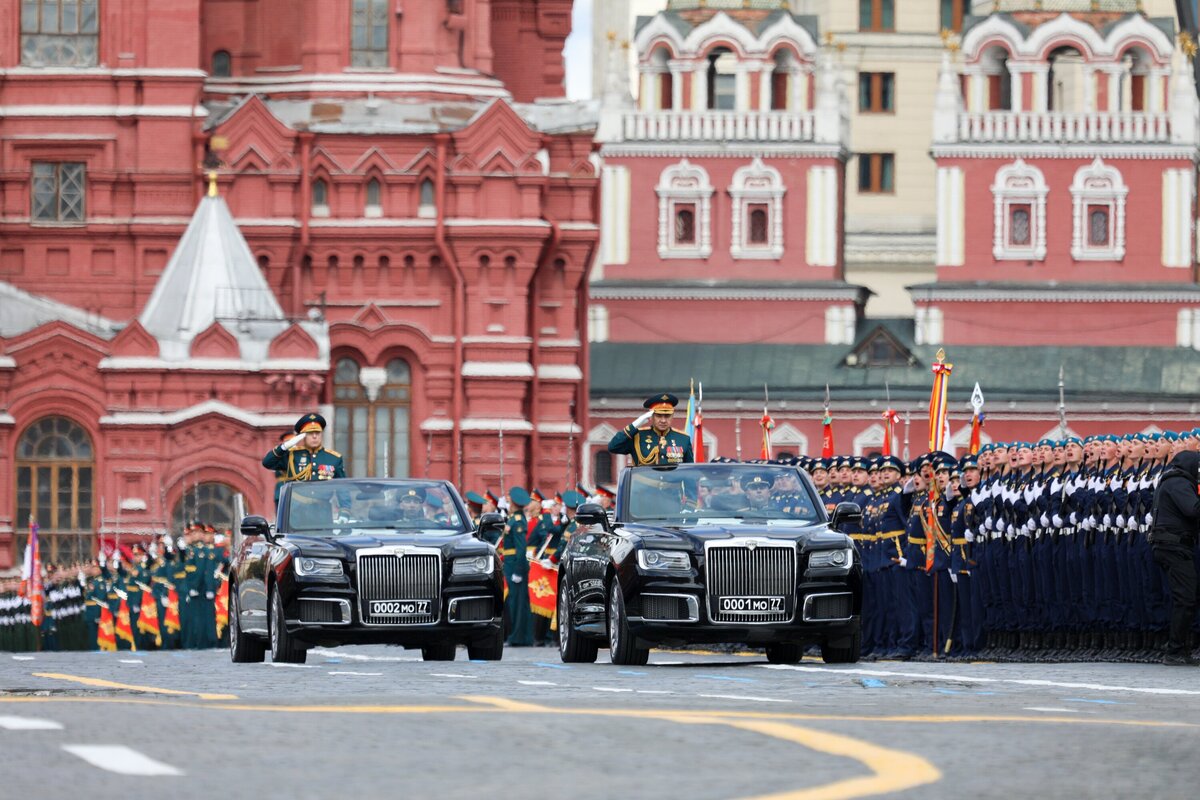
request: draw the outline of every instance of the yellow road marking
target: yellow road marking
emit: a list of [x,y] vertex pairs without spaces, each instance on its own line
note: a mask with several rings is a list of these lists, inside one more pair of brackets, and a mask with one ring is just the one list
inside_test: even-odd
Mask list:
[[102,679],[56,673],[32,673],[36,677],[72,682],[95,687],[133,691],[148,693],[181,696],[193,696],[205,700],[229,700],[238,699],[236,695],[230,694],[203,693],[155,687],[151,687],[119,683]]
[[549,707],[512,700],[505,698],[486,696],[462,696],[458,698],[469,702],[493,706],[498,709],[520,713],[556,713],[555,709]]

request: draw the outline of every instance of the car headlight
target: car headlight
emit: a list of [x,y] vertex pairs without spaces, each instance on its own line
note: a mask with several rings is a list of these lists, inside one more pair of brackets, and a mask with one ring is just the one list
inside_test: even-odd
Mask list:
[[821,551],[810,554],[808,564],[809,568],[848,568],[853,562],[853,548],[842,549]]
[[323,558],[315,558],[300,556],[294,559],[295,571],[298,576],[310,577],[339,578],[344,575],[343,563],[339,559]]
[[455,558],[452,563],[452,575],[460,576],[465,575],[486,575],[491,573],[494,568],[493,556],[489,555]]
[[688,572],[691,568],[691,563],[688,552],[663,550],[639,550],[637,554],[639,567],[643,570],[657,572]]

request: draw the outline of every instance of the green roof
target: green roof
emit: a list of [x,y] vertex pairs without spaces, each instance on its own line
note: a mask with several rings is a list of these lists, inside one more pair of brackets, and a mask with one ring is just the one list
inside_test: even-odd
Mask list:
[[[692,378],[703,382],[706,399],[758,399],[766,383],[773,399],[821,400],[827,383],[836,398],[869,400],[885,398],[885,383],[894,400],[928,398],[937,346],[912,346],[915,365],[874,368],[844,365],[845,356],[854,348],[840,345],[628,343],[592,343],[590,353],[590,390],[592,397],[644,397],[663,390],[684,391]],[[1039,399],[1057,403],[1060,364],[1063,368],[1066,397],[1099,402],[1191,400],[1200,395],[1200,352],[1189,348],[1147,347],[1054,347],[947,346],[947,361],[955,365],[950,382],[951,402],[965,401],[977,381],[990,401]]]

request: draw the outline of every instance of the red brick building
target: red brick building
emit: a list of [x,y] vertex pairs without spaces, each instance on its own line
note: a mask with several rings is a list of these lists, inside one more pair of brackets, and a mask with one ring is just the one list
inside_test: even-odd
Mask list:
[[[32,513],[48,538],[48,558],[65,559],[92,549],[93,538],[160,531],[191,516],[229,523],[236,494],[254,511],[269,511],[273,479],[258,460],[300,413],[316,406],[331,420],[331,439],[355,475],[433,475],[471,486],[524,482],[557,485],[587,413],[586,276],[598,238],[595,112],[562,99],[562,46],[570,27],[571,0],[464,0],[399,4],[385,0],[242,0],[136,3],[125,0],[32,0],[0,10],[0,183],[0,569],[12,564]],[[205,198],[205,172],[216,171],[219,197]]]

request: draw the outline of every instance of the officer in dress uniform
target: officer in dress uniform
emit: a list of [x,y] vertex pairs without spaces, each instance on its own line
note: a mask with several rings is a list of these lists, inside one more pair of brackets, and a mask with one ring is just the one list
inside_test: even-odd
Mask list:
[[672,428],[671,424],[679,399],[672,394],[664,393],[647,399],[642,406],[649,410],[616,434],[609,443],[608,449],[611,453],[633,456],[633,466],[668,465],[694,462],[691,438],[686,433]]
[[500,548],[507,587],[506,612],[510,626],[506,645],[527,647],[533,645],[532,615],[529,604],[529,596],[527,588],[528,572],[527,544],[529,529],[527,511],[532,502],[529,492],[522,487],[513,487],[509,492],[512,509],[506,523]]
[[346,477],[341,454],[323,447],[323,433],[328,424],[320,414],[310,413],[301,417],[294,425],[295,435],[271,449],[261,461],[265,468],[284,472],[284,482],[322,480]]

